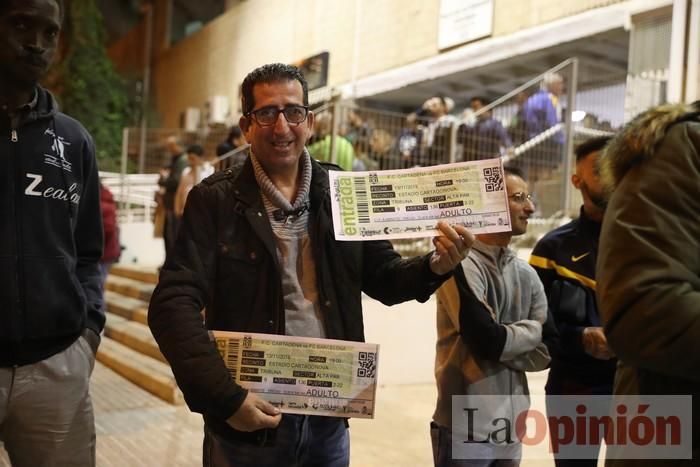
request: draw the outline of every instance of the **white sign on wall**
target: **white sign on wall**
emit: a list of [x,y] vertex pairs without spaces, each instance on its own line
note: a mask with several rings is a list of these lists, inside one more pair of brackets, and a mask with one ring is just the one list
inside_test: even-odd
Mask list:
[[493,26],[493,0],[440,0],[440,10],[438,48],[442,49],[492,35]]

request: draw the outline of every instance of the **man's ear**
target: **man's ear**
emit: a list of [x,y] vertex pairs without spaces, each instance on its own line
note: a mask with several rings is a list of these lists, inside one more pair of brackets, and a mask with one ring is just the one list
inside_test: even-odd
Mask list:
[[581,179],[579,175],[577,174],[572,174],[571,179],[572,184],[573,184],[576,189],[580,189],[581,181]]
[[250,141],[248,137],[248,131],[249,133],[251,123],[249,118],[245,116],[241,116],[239,119],[239,127],[241,130],[246,141],[249,143]]
[[307,141],[313,136],[314,132],[315,116],[313,112],[309,111],[308,113],[306,122],[307,126]]

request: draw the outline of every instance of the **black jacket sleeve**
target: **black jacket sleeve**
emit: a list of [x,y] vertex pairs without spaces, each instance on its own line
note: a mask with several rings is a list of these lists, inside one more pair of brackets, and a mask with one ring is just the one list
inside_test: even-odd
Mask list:
[[476,297],[467,282],[461,264],[455,272],[455,278],[460,300],[459,321],[461,337],[475,355],[480,358],[492,361],[499,361],[504,349],[507,334],[506,329],[494,320],[485,304]]
[[536,245],[532,252],[530,264],[536,272],[543,285],[548,302],[548,308],[547,319],[543,326],[542,338],[551,356],[561,355],[561,337],[559,327],[559,323],[555,322],[554,311],[552,304],[552,289],[557,277],[556,272],[551,268],[546,268],[539,265],[537,259],[544,261],[555,256],[551,248],[556,248],[548,238],[544,237]]
[[214,278],[216,250],[216,230],[215,215],[218,203],[214,188],[204,185],[193,187],[188,197],[174,252],[167,260],[161,272],[159,283],[154,292],[150,304],[148,318],[150,328],[163,354],[171,365],[175,377],[191,410],[214,418],[227,419],[241,406],[247,394],[246,390],[234,383],[205,327],[200,313],[210,301]]

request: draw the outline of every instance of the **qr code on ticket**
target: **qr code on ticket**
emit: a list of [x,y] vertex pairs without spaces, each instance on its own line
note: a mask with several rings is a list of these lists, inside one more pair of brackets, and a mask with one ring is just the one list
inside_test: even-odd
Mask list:
[[503,191],[503,181],[499,167],[489,167],[483,169],[483,172],[485,184],[485,191],[490,192]]
[[376,354],[372,352],[359,352],[357,375],[357,377],[374,378],[376,370]]

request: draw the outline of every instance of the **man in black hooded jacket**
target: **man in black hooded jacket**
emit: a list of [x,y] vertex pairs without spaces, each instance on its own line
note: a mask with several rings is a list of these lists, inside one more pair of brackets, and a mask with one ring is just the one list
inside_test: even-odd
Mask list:
[[105,318],[101,310],[100,274],[98,264],[102,251],[103,238],[100,213],[98,176],[92,139],[80,123],[59,112],[51,94],[36,84],[47,70],[55,52],[63,16],[63,6],[61,0],[5,0],[0,3],[0,436],[14,466],[55,465],[74,465],[89,466],[95,464],[95,434],[92,405],[89,394],[89,379]]

